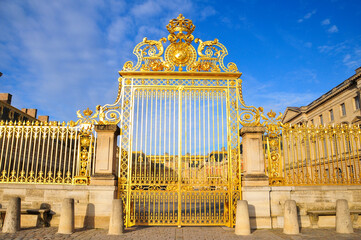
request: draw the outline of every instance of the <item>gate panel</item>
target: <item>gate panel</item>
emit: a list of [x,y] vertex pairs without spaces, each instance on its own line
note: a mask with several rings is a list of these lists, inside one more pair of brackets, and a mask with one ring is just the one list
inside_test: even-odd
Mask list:
[[182,96],[182,152],[181,197],[182,207],[181,225],[224,225],[228,223],[229,219],[228,213],[229,203],[228,171],[227,134],[227,118],[226,91],[219,89],[184,89]]
[[174,225],[178,223],[178,164],[179,150],[178,146],[179,116],[179,95],[177,89],[156,89],[152,88],[144,89],[139,88],[134,90],[133,95],[133,122],[132,153],[129,160],[131,163],[131,170],[129,218],[130,225],[146,225],[150,224],[157,225]]
[[230,225],[229,211],[230,205],[229,171],[227,141],[227,91],[223,89],[203,89],[171,87],[162,89],[150,88],[137,88],[133,90],[131,124],[131,142],[129,158],[130,183],[128,189],[127,219],[128,225]]

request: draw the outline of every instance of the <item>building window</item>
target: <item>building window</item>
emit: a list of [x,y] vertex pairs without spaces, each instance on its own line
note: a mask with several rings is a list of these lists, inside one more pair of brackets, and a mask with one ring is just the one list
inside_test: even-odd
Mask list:
[[355,108],[356,110],[360,109],[360,102],[359,95],[355,96],[357,97],[354,97]]
[[343,103],[339,106],[341,106],[341,116],[346,116],[346,112],[345,103]]
[[330,121],[334,121],[334,117],[333,110],[332,108],[331,110],[329,110],[330,117]]
[[323,125],[324,124],[323,119],[322,113],[320,116],[319,114],[320,124]]
[[314,120],[312,118],[311,123],[313,126],[314,124]]

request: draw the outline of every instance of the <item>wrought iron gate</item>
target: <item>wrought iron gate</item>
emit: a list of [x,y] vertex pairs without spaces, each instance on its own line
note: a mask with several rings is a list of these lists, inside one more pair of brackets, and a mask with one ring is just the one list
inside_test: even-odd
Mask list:
[[[129,103],[130,107],[129,112],[130,122],[128,160],[127,199],[127,225],[157,224],[168,225],[230,225],[232,220],[231,211],[233,203],[231,181],[232,159],[237,169],[236,152],[231,153],[229,121],[232,119],[229,113],[230,105],[229,97],[228,80],[187,80],[177,79],[164,86],[132,86]],[[153,83],[160,80],[146,80]],[[142,81],[133,79],[133,83]]]
[[134,48],[134,53],[138,59],[135,65],[131,62],[126,62],[120,73],[118,95],[115,103],[97,107],[97,115],[101,124],[119,124],[121,131],[119,151],[118,196],[123,199],[125,215],[125,223],[127,227],[134,225],[221,225],[234,226],[236,202],[240,199],[241,175],[241,166],[239,136],[240,125],[258,125],[260,120],[259,110],[245,105],[242,96],[240,74],[234,62],[224,66],[223,59],[228,53],[226,48],[217,40],[204,42],[196,38],[194,42],[199,44],[197,50],[191,44],[194,39],[192,33],[195,27],[191,21],[180,15],[177,19],[172,19],[166,27],[170,33],[168,37],[170,44],[165,50],[163,44],[168,40],[164,37],[158,41],[145,39]]

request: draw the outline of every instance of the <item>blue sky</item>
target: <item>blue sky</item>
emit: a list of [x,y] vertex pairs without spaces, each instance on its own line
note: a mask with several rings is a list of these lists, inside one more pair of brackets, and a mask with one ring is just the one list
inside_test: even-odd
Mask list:
[[205,41],[216,38],[227,47],[229,54],[225,59],[226,63],[235,62],[242,73],[244,98],[247,104],[264,107],[266,111],[271,109],[283,112],[287,106],[299,106],[307,104],[354,74],[354,70],[361,65],[361,1],[321,1],[228,1],[224,4],[220,1],[168,1],[164,0],[136,1],[57,1],[35,0],[30,1],[0,0],[0,71],[4,74],[0,79],[0,92],[8,92],[13,94],[13,106],[20,108],[37,108],[40,115],[50,115],[51,120],[67,121],[76,119],[76,111],[87,107],[94,109],[97,104],[113,103],[116,97],[118,72],[127,60],[134,60],[132,53],[134,46],[145,37],[157,40],[168,35],[165,27],[169,20],[176,17],[181,13],[196,25],[193,35]]

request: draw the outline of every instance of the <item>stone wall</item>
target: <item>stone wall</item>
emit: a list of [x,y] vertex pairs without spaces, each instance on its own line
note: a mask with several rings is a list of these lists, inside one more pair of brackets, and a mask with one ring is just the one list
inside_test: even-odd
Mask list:
[[[306,212],[309,210],[321,210],[336,209],[336,199],[347,199],[350,209],[356,209],[361,210],[361,186],[358,186],[302,186],[268,187],[242,187],[242,198],[247,201],[248,199],[251,224],[252,228],[283,228],[283,220],[284,204],[286,200],[295,200],[297,205],[300,225],[302,227],[310,227],[309,217]],[[319,216],[319,227],[335,227],[335,216]],[[361,217],[359,217],[354,224],[354,227],[361,227]]]
[[[62,200],[65,198],[74,198],[75,204],[75,228],[81,228],[85,227],[92,228],[108,228],[112,199],[114,199],[116,192],[116,187],[112,186],[91,186],[69,185],[56,185],[34,184],[0,184],[0,203],[2,208],[6,208],[10,197],[17,196],[21,198],[21,204],[22,208],[26,208],[35,209],[40,208],[42,204],[49,204],[51,209],[55,214],[50,222],[51,226],[58,226],[60,217]],[[21,227],[32,227],[36,226],[37,216],[29,215],[21,215]]]

